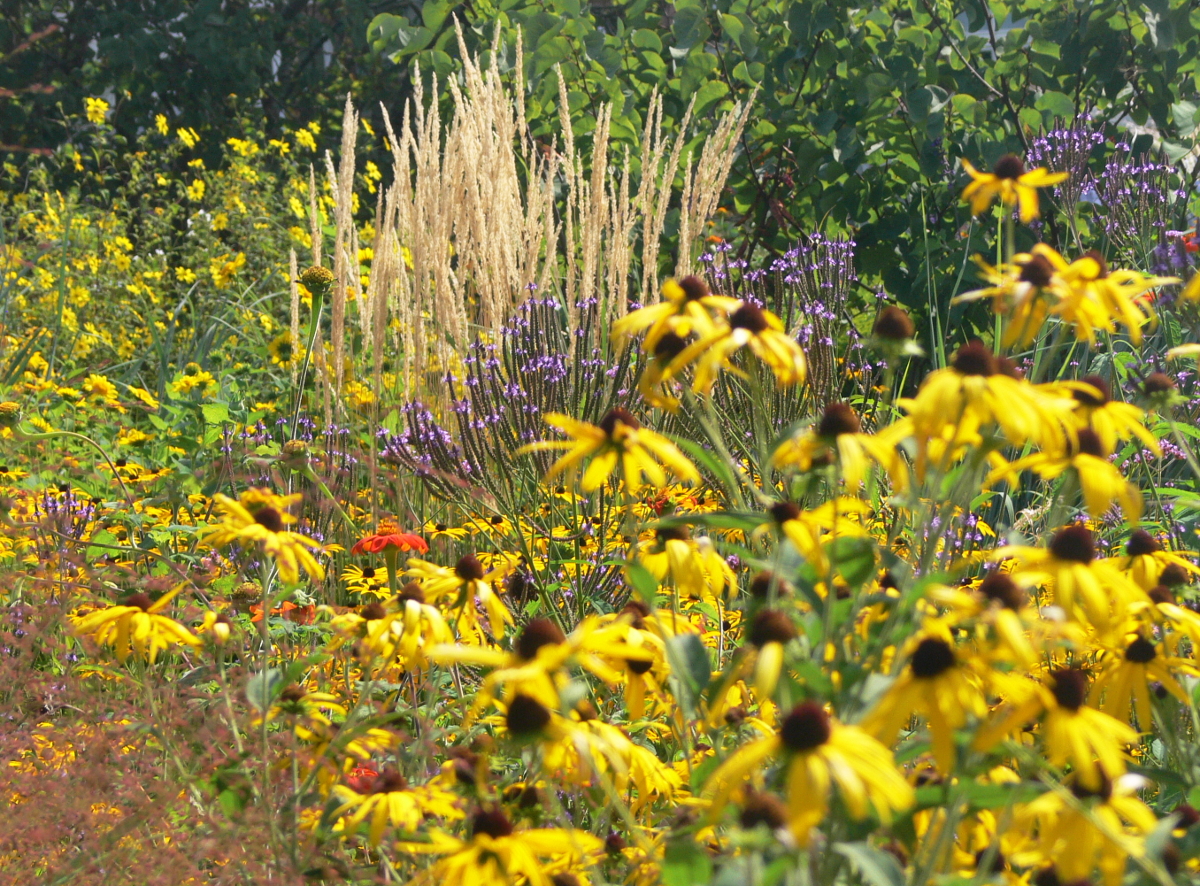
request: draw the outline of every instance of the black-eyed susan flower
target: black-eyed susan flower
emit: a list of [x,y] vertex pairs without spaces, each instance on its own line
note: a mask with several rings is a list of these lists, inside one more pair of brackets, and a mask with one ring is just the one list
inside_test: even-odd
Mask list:
[[1131,534],[1125,546],[1123,555],[1110,558],[1110,562],[1127,575],[1139,587],[1148,592],[1161,583],[1161,579],[1166,569],[1172,565],[1183,570],[1185,574],[1200,575],[1200,569],[1183,555],[1195,556],[1194,552],[1187,551],[1177,552],[1165,550],[1159,540],[1143,529],[1136,529]]
[[951,303],[968,302],[991,298],[995,313],[1006,318],[1001,343],[1004,348],[1029,346],[1049,316],[1051,303],[1056,298],[1052,289],[1055,282],[1055,267],[1043,254],[1035,253],[1014,255],[1012,263],[993,266],[975,256],[982,277],[990,285],[955,296]]
[[469,820],[469,838],[459,838],[437,829],[430,829],[428,843],[402,842],[396,845],[400,851],[417,855],[435,855],[439,857],[429,869],[418,874],[411,882],[416,886],[427,884],[461,884],[465,886],[519,886],[555,886],[546,870],[556,864],[577,870],[595,863],[603,856],[604,841],[582,830],[550,828],[517,829],[502,811],[493,808],[476,810]]
[[153,601],[147,594],[140,592],[126,597],[120,604],[101,608],[81,617],[72,618],[75,634],[82,636],[90,636],[103,645],[112,647],[119,661],[124,663],[134,651],[144,660],[153,664],[160,652],[173,645],[199,646],[200,642],[189,630],[162,613],[181,589],[177,589]]
[[754,650],[754,686],[756,698],[766,700],[772,697],[784,665],[785,649],[798,635],[790,618],[781,610],[765,608],[758,611],[750,621],[746,636],[747,645]]
[[429,520],[421,528],[422,533],[432,539],[445,539],[457,541],[466,537],[469,533],[468,528],[457,527],[443,521]]
[[297,521],[288,509],[302,499],[301,495],[277,496],[266,489],[251,489],[245,490],[237,501],[218,493],[213,497],[223,517],[222,522],[207,528],[202,535],[203,542],[210,547],[218,547],[236,543],[246,547],[255,547],[275,561],[281,580],[290,584],[298,582],[301,571],[317,582],[324,578],[324,570],[310,552],[321,548],[320,544],[308,537],[288,530],[286,526]]
[[703,790],[715,815],[724,810],[732,794],[750,775],[770,758],[783,757],[789,827],[799,844],[807,846],[813,829],[826,817],[832,787],[853,819],[864,819],[872,810],[887,824],[894,813],[908,809],[914,801],[914,791],[895,768],[892,752],[862,729],[840,723],[828,714],[822,705],[812,701],[798,704],[783,717],[777,732],[739,748],[715,770]]
[[1055,268],[1056,279],[1062,282],[1057,291],[1060,299],[1052,306],[1052,312],[1074,327],[1077,338],[1094,346],[1096,330],[1115,331],[1118,322],[1124,325],[1135,345],[1142,343],[1142,326],[1154,322],[1154,315],[1144,294],[1156,287],[1179,282],[1177,278],[1148,276],[1132,270],[1109,270],[1102,256],[1093,249],[1067,265],[1063,257],[1039,243],[1040,251]]
[[1035,453],[1005,464],[993,470],[985,481],[986,487],[1003,478],[1014,490],[1020,487],[1020,474],[1028,469],[1047,481],[1071,471],[1077,481],[1087,510],[1093,517],[1100,518],[1117,502],[1127,521],[1136,522],[1142,514],[1143,502],[1139,488],[1125,477],[1108,459],[1111,452],[1106,450],[1098,434],[1089,427],[1077,431],[1073,442],[1069,440],[1065,451]]
[[412,786],[395,768],[386,768],[377,775],[356,779],[354,785],[340,784],[333,788],[333,797],[338,804],[331,814],[332,818],[340,819],[342,832],[350,832],[365,822],[368,826],[368,841],[370,846],[378,847],[385,832],[389,827],[404,832],[415,832],[427,818],[436,818],[452,822],[464,817],[455,794],[448,790],[440,775],[424,785]]
[[1144,733],[1154,729],[1150,696],[1152,683],[1184,704],[1189,704],[1189,694],[1180,684],[1176,675],[1200,676],[1200,671],[1190,661],[1168,654],[1161,641],[1137,631],[1123,634],[1104,644],[1105,653],[1092,692],[1093,700],[1107,713],[1120,720],[1129,721],[1131,708],[1136,712],[1138,726]]
[[666,486],[668,472],[683,482],[698,482],[700,478],[694,466],[674,444],[659,434],[643,427],[627,410],[619,407],[608,412],[598,425],[591,425],[558,413],[547,413],[544,418],[547,424],[569,436],[570,440],[541,441],[521,447],[517,453],[562,449],[569,451],[550,467],[545,479],[546,483],[563,474],[574,474],[586,459],[592,459],[580,482],[580,487],[585,493],[598,489],[614,470],[619,469],[628,493],[632,495],[642,486],[641,477],[656,486]]
[[833,460],[849,488],[855,489],[865,483],[871,463],[881,466],[899,491],[907,486],[908,474],[897,447],[899,436],[896,425],[876,435],[863,433],[858,415],[845,403],[836,402],[827,404],[819,421],[805,433],[794,435],[783,442],[774,452],[771,462],[777,467],[793,467],[803,472]]
[[426,600],[458,614],[453,620],[461,631],[473,631],[477,629],[476,601],[483,605],[488,618],[488,626],[494,637],[503,638],[507,625],[513,625],[513,618],[497,592],[495,582],[500,574],[487,571],[475,555],[465,555],[458,560],[452,569],[414,558],[408,561],[407,574],[418,581]]
[[1004,701],[991,724],[980,731],[975,740],[976,747],[989,748],[1002,738],[1025,728],[1041,717],[1041,739],[1047,762],[1056,767],[1071,766],[1079,783],[1093,790],[1126,771],[1127,748],[1137,743],[1137,733],[1124,722],[1087,705],[1088,675],[1078,668],[1058,668],[1048,672],[1042,682],[1018,676],[1009,676],[997,684]]
[[916,714],[927,721],[931,736],[932,752],[939,771],[946,774],[952,771],[956,760],[954,733],[973,718],[981,718],[987,710],[984,694],[984,682],[971,661],[969,650],[957,650],[947,624],[934,621],[910,641],[907,662],[900,674],[863,721],[864,728],[885,744],[893,744],[900,730]]
[[1112,400],[1108,383],[1099,375],[1089,375],[1078,381],[1061,382],[1046,388],[1053,393],[1070,398],[1073,415],[1079,428],[1091,428],[1099,437],[1105,452],[1114,452],[1120,440],[1139,439],[1153,454],[1160,454],[1158,443],[1144,424],[1145,412],[1134,404]]
[[1039,211],[1037,189],[1065,181],[1069,175],[1065,172],[1053,173],[1041,168],[1026,171],[1023,159],[1013,154],[1005,154],[999,159],[990,173],[978,171],[964,158],[960,161],[972,180],[962,193],[963,200],[970,203],[972,214],[978,215],[985,211],[997,197],[1005,207],[1018,207],[1021,221],[1027,223],[1038,217]]
[[1071,525],[1057,532],[1046,549],[1012,546],[999,548],[989,556],[996,561],[1011,557],[1015,559],[1014,574],[1027,576],[1052,587],[1055,602],[1072,618],[1087,622],[1100,629],[1106,629],[1117,615],[1124,615],[1132,604],[1146,605],[1149,601],[1145,593],[1110,563],[1098,559],[1095,540],[1090,530],[1081,525]]
[[663,372],[663,377],[674,377],[686,367],[695,363],[693,390],[706,395],[710,394],[722,369],[744,374],[731,365],[730,359],[745,346],[772,371],[779,386],[790,386],[802,383],[806,377],[807,365],[803,351],[797,341],[787,334],[782,322],[776,315],[748,301],[740,301],[726,320],[688,346],[673,359]]
[[663,301],[642,307],[614,322],[612,330],[613,339],[622,342],[646,329],[643,348],[647,353],[654,353],[661,339],[671,333],[685,339],[692,335],[706,335],[713,330],[721,316],[735,309],[737,303],[736,299],[712,294],[704,280],[696,276],[688,276],[679,280],[669,279],[662,286]]
[[1060,884],[1087,883],[1095,870],[1100,869],[1105,886],[1120,886],[1129,859],[1145,857],[1145,838],[1158,824],[1155,814],[1136,796],[1146,785],[1144,777],[1127,774],[1115,780],[1106,780],[1096,789],[1077,783],[1053,786],[1036,799],[1014,809],[1013,827],[1035,836],[1035,843],[1014,859],[1029,864],[1041,863],[1054,872]]

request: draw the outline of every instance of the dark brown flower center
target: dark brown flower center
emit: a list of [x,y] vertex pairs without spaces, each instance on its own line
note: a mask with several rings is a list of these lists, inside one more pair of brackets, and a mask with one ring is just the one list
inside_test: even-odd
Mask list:
[[385,617],[387,613],[383,606],[377,602],[372,602],[362,607],[360,611],[360,615],[364,620],[371,621],[381,619]]
[[1178,564],[1172,563],[1165,567],[1159,577],[1160,583],[1171,587],[1187,584],[1189,581],[1189,575],[1187,570]]
[[505,815],[499,810],[480,810],[471,819],[471,831],[473,835],[485,834],[493,838],[509,837],[514,831],[513,825]]
[[782,524],[788,521],[799,518],[801,514],[800,508],[795,504],[791,502],[778,502],[771,506],[770,512],[772,517],[777,524]]
[[1175,595],[1169,587],[1163,584],[1159,584],[1148,592],[1149,599],[1156,604],[1173,604],[1177,601]]
[[368,567],[370,566],[362,568],[361,572],[363,578],[368,579],[372,579],[375,577],[376,571],[374,567]]
[[777,610],[766,609],[756,614],[751,624],[747,637],[750,643],[760,648],[771,642],[786,644],[796,637],[796,631],[791,621],[784,613]]
[[818,437],[833,438],[845,434],[856,434],[861,432],[861,425],[858,417],[850,407],[844,403],[837,402],[828,404],[825,408],[817,429]]
[[1067,710],[1076,711],[1085,703],[1087,692],[1087,676],[1083,671],[1073,668],[1055,670],[1050,675],[1052,682],[1051,690],[1058,706]]
[[634,674],[640,676],[650,671],[653,667],[653,660],[626,659],[625,664],[629,671]]
[[551,619],[540,617],[532,620],[526,625],[516,642],[516,651],[521,658],[528,661],[536,658],[538,651],[544,646],[557,644],[565,641],[565,636],[561,630]]
[[551,712],[542,703],[528,695],[517,694],[510,703],[506,718],[506,725],[510,733],[519,738],[526,738],[534,736],[541,732],[549,723],[551,719]]
[[891,341],[903,341],[912,338],[915,333],[915,327],[908,313],[898,306],[887,306],[881,312],[873,328],[873,334],[879,339]]
[[687,275],[678,282],[685,295],[686,300],[692,301],[701,299],[710,295],[710,290],[706,282],[701,278],[695,275]]
[[281,701],[288,703],[294,703],[303,699],[307,694],[306,690],[299,686],[293,684],[286,687],[281,691],[280,696]]
[[138,592],[128,596],[122,601],[122,605],[136,607],[144,611],[148,610],[153,604],[153,602],[149,595],[143,592]]
[[1009,574],[998,571],[992,571],[981,582],[979,589],[982,594],[987,600],[997,602],[1005,608],[1016,611],[1022,609],[1026,602],[1026,594],[1016,583]]
[[998,160],[993,169],[993,174],[999,178],[1009,180],[1015,180],[1026,173],[1024,162],[1021,158],[1014,154],[1009,153],[1004,155]]
[[626,616],[629,620],[630,625],[637,630],[646,630],[645,618],[651,614],[650,608],[645,604],[637,600],[629,600],[621,611],[621,615]]
[[484,577],[485,573],[482,563],[473,555],[466,555],[459,559],[455,566],[455,573],[457,577],[464,581],[479,581]]
[[1167,393],[1175,389],[1175,382],[1167,374],[1160,372],[1153,372],[1144,381],[1142,387],[1144,393],[1148,396],[1153,396]]
[[748,795],[743,806],[740,817],[741,826],[746,829],[752,829],[761,824],[765,824],[770,830],[774,831],[786,826],[788,819],[788,810],[786,804],[776,796],[766,793],[755,792]]
[[1186,803],[1182,803],[1173,810],[1173,813],[1179,816],[1178,827],[1186,829],[1191,827],[1200,822],[1200,811],[1198,811],[1192,806]]
[[730,316],[729,321],[731,329],[745,329],[754,334],[759,334],[770,328],[764,312],[761,308],[747,302],[743,302]]
[[1023,282],[1029,283],[1038,288],[1044,288],[1050,285],[1055,271],[1053,264],[1043,256],[1035,254],[1026,262],[1021,265],[1021,269],[1018,279]]
[[1145,530],[1138,529],[1133,531],[1126,546],[1126,553],[1131,556],[1145,556],[1163,551],[1161,544]]
[[988,377],[996,374],[996,363],[994,355],[982,342],[976,339],[961,346],[956,352],[953,358],[952,363],[954,370],[963,375]]
[[915,677],[923,679],[930,679],[935,678],[956,665],[956,658],[952,647],[941,639],[929,637],[922,640],[918,645],[912,657],[910,666]]
[[389,768],[380,773],[376,778],[373,787],[372,792],[378,794],[402,791],[406,790],[408,786],[407,780],[395,769]]
[[681,524],[659,527],[655,533],[656,541],[661,543],[672,540],[686,541],[690,539],[690,530],[688,526]]
[[641,427],[640,422],[626,409],[618,407],[610,411],[601,419],[599,426],[611,440],[613,436],[618,422],[630,429],[635,430]]
[[282,516],[279,511],[270,506],[261,506],[254,514],[255,522],[263,526],[271,532],[277,533],[283,531],[284,526]]
[[780,728],[780,737],[785,747],[795,752],[802,752],[814,749],[826,743],[831,737],[831,726],[828,716],[821,705],[813,702],[807,702],[796,705],[784,719]]
[[1126,647],[1124,655],[1126,660],[1133,663],[1142,664],[1146,664],[1154,660],[1157,654],[1154,644],[1142,637],[1138,637]]
[[687,346],[687,340],[673,332],[668,332],[659,338],[654,347],[654,356],[661,364],[667,364],[682,352]]
[[1092,562],[1096,555],[1096,549],[1094,539],[1091,532],[1085,527],[1080,525],[1073,525],[1060,530],[1054,537],[1050,544],[1049,550],[1052,555],[1059,560],[1087,564]]
[[1072,395],[1077,402],[1090,407],[1101,407],[1111,399],[1111,390],[1107,382],[1101,377],[1097,375],[1090,375],[1080,380],[1082,383],[1095,389],[1094,392],[1085,388],[1073,390]]
[[1107,455],[1103,443],[1097,433],[1088,427],[1077,431],[1077,442],[1076,446],[1077,454],[1085,454],[1099,458],[1105,458]]
[[1098,798],[1106,802],[1112,797],[1113,783],[1106,774],[1101,771],[1099,787],[1093,788],[1089,787],[1079,782],[1077,778],[1073,779],[1070,786],[1073,794],[1078,798],[1084,800]]
[[426,600],[422,587],[418,582],[414,581],[406,584],[402,587],[397,595],[397,601],[402,607],[404,603],[410,600],[414,601],[420,604],[424,604]]

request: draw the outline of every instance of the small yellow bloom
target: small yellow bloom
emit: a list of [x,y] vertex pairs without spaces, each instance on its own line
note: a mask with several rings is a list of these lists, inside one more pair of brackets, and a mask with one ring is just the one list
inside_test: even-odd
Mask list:
[[75,632],[82,636],[92,636],[101,644],[113,647],[119,661],[124,663],[133,651],[152,665],[160,652],[174,644],[197,646],[201,643],[192,633],[169,617],[159,613],[171,602],[182,588],[178,588],[153,602],[147,594],[139,592],[128,597],[119,605],[99,609],[85,616],[73,619]]
[[1023,161],[1014,154],[1005,154],[996,164],[991,174],[978,172],[966,159],[961,162],[973,181],[963,191],[962,200],[970,202],[972,214],[978,215],[985,211],[997,196],[1006,207],[1019,206],[1021,221],[1027,223],[1039,216],[1037,189],[1064,181],[1068,177],[1067,173],[1052,173],[1042,168],[1026,171]]
[[106,116],[110,108],[109,102],[101,98],[87,97],[85,100],[85,112],[87,120],[94,125],[101,125],[105,123]]

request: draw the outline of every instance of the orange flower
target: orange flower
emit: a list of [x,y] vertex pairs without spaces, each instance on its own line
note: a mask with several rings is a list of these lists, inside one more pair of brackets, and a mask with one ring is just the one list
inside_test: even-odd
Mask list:
[[[271,615],[276,616],[280,615],[292,622],[305,625],[312,624],[315,618],[316,608],[314,604],[299,606],[290,601],[286,601],[271,610]],[[256,623],[262,621],[262,604],[254,604],[249,608],[252,615],[251,622]]]
[[380,530],[376,533],[366,537],[354,544],[351,550],[351,554],[376,553],[385,552],[390,549],[400,551],[409,551],[416,550],[422,552],[428,552],[428,545],[422,537],[411,533],[399,532],[397,527],[393,524],[381,524]]

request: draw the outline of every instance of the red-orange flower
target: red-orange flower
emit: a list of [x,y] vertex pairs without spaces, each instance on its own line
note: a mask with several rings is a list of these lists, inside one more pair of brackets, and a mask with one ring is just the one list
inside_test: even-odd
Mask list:
[[389,550],[408,551],[416,550],[422,552],[428,551],[428,545],[422,537],[411,533],[398,532],[394,526],[381,526],[380,531],[364,538],[354,544],[351,550],[351,554],[376,553],[385,552]]

